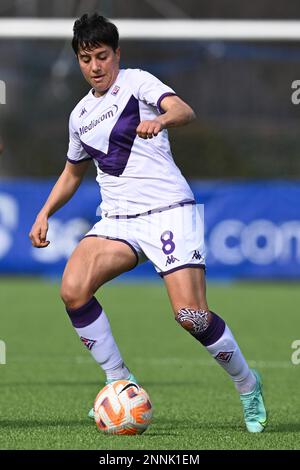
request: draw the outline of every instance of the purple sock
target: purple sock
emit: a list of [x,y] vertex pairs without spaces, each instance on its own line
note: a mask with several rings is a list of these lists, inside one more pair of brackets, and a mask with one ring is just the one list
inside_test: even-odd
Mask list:
[[210,311],[211,315],[211,319],[210,323],[208,327],[205,331],[195,334],[193,334],[194,337],[205,346],[209,346],[219,340],[220,338],[223,334],[226,326],[224,320],[218,316],[218,315],[213,312]]
[[100,316],[102,312],[102,308],[95,297],[92,297],[87,303],[80,307],[76,309],[70,309],[66,308],[66,310],[74,327],[77,328],[82,328],[87,326],[92,323]]
[[72,323],[83,344],[87,347],[94,358],[102,368],[106,374],[108,380],[113,379],[117,376],[119,378],[126,378],[130,373],[126,367],[113,337],[108,319],[103,309],[94,296],[86,304],[76,309],[66,309]]
[[253,373],[250,369],[233,336],[230,330],[226,325],[223,319],[213,312],[210,311],[211,315],[210,323],[207,322],[207,312],[203,310],[196,311],[192,309],[181,309],[176,320],[200,342],[205,346],[207,350],[232,378],[239,393],[248,393],[252,391],[256,383],[256,379]]

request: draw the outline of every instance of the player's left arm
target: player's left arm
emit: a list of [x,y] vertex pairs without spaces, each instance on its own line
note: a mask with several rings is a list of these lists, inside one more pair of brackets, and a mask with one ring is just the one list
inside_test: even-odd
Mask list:
[[177,96],[165,96],[159,105],[164,112],[164,113],[152,120],[146,120],[141,122],[137,128],[136,133],[137,131],[138,136],[145,139],[150,138],[157,136],[159,132],[166,128],[181,126],[185,125],[195,119],[195,114],[191,107],[182,100]]

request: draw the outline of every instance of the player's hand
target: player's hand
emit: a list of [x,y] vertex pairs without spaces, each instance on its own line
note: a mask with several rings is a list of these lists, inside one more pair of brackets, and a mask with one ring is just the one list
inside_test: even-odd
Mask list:
[[33,246],[39,248],[43,248],[48,246],[50,242],[50,241],[46,240],[46,237],[48,229],[48,219],[45,217],[38,217],[33,225],[29,234],[29,238],[30,238]]
[[157,136],[159,132],[163,130],[164,128],[162,124],[159,120],[147,120],[140,122],[140,123],[136,130],[138,136],[144,139],[150,139],[155,136]]

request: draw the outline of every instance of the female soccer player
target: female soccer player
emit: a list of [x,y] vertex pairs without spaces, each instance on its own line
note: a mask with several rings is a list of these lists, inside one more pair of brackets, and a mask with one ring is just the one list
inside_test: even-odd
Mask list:
[[242,401],[246,426],[249,432],[262,432],[266,424],[266,414],[261,389],[261,381],[257,372],[249,368],[232,333],[221,317],[209,310],[205,290],[204,232],[202,219],[197,209],[192,191],[174,162],[170,148],[167,129],[187,124],[195,118],[193,110],[177,96],[174,91],[152,75],[139,69],[119,69],[120,55],[119,38],[116,26],[97,14],[91,16],[84,15],[75,22],[72,45],[84,77],[92,87],[88,94],[76,105],[70,116],[69,127],[69,146],[66,165],[34,223],[29,236],[34,247],[43,248],[48,246],[47,234],[49,217],[71,198],[79,186],[91,160],[95,163],[102,199],[102,217],[80,242],[67,263],[62,280],[61,295],[72,323],[82,341],[105,372],[107,382],[119,379],[136,380],[124,363],[112,334],[107,317],[94,295],[104,283],[133,268],[141,261],[149,259],[164,279],[176,321],[205,347],[232,379]]

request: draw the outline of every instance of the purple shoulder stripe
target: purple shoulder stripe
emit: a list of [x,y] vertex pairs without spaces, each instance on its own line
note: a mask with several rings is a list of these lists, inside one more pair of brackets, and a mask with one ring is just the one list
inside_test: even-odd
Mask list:
[[172,92],[167,92],[163,94],[162,94],[158,100],[157,103],[157,107],[160,113],[163,114],[165,112],[161,107],[161,102],[165,97],[170,96],[176,96],[176,93]]

